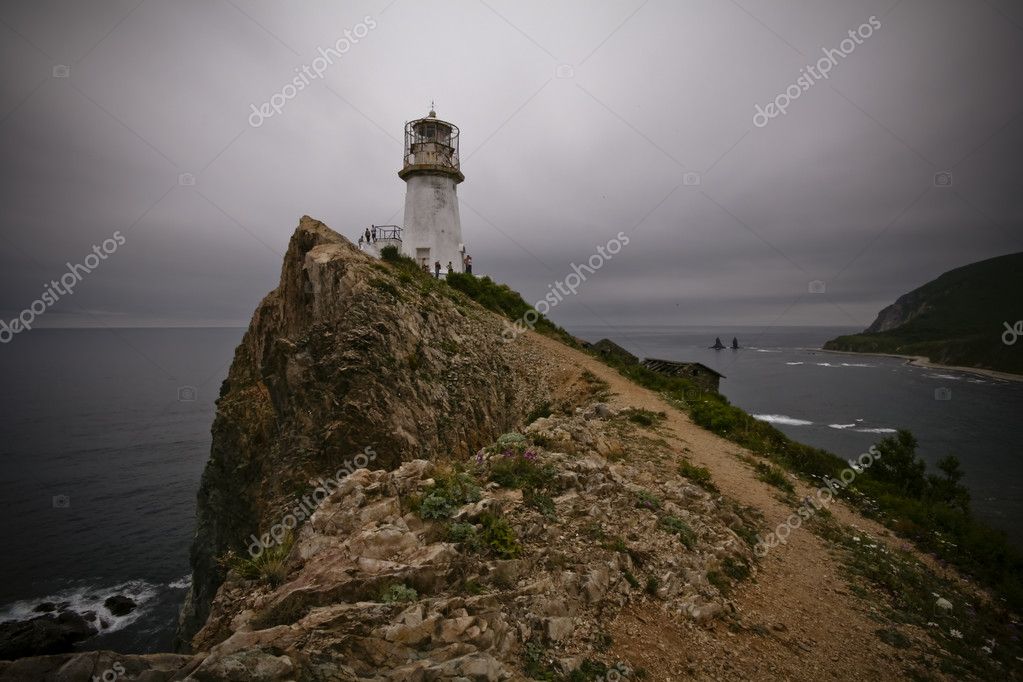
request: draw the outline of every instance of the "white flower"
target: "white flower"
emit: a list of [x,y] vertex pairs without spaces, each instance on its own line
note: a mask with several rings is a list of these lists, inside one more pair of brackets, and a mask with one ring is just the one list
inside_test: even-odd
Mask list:
[[980,649],[988,655],[992,654],[992,648],[987,646],[985,646]]
[[928,621],[927,626],[932,627],[939,627],[939,624],[934,622],[929,622]]
[[954,638],[958,639],[962,639],[963,635],[959,630],[955,629],[951,629],[950,631],[950,635]]
[[936,606],[941,609],[947,611],[951,611],[953,607],[952,603],[948,600],[944,598],[939,597],[936,602]]
[[859,542],[861,541],[861,538],[858,536],[854,536],[853,539],[854,541]]

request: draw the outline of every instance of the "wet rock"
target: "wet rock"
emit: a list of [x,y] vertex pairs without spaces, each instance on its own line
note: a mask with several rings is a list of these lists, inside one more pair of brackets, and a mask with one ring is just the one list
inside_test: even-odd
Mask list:
[[79,615],[69,610],[56,616],[50,614],[23,621],[10,621],[0,624],[0,660],[12,660],[28,656],[36,656],[69,652],[75,643],[95,635],[97,631]]
[[134,600],[123,595],[115,595],[104,600],[104,606],[109,610],[112,615],[120,617],[126,615],[135,609],[137,604]]

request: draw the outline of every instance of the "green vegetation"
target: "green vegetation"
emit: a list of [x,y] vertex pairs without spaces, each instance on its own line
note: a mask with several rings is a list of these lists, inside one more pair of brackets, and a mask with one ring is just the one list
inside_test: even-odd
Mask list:
[[[461,292],[484,307],[505,317],[514,322],[523,320],[529,310],[538,317],[532,327],[538,332],[559,340],[573,347],[578,347],[576,340],[566,331],[538,313],[522,299],[521,295],[506,285],[493,282],[488,276],[480,278],[466,273],[453,273],[446,278],[447,285],[456,290]],[[520,325],[525,329],[525,322]]]
[[661,500],[656,496],[648,491],[643,490],[636,493],[636,507],[643,508],[655,511],[660,509],[662,505]]
[[[895,305],[881,312],[877,321],[863,333],[839,337],[826,343],[824,349],[846,351],[924,356],[937,363],[993,369],[1019,374],[1023,373],[1023,355],[1018,346],[1008,346],[1001,341],[1005,323],[1012,325],[1019,319],[1018,293],[1023,289],[1023,252],[985,260],[950,271],[900,298]],[[898,326],[880,331],[894,323]]]
[[665,419],[666,415],[662,412],[654,412],[649,410],[638,408],[632,408],[625,411],[624,414],[628,420],[641,426],[649,427]]
[[[838,548],[851,590],[892,624],[877,633],[880,640],[902,649],[911,642],[897,627],[903,624],[913,626],[926,632],[930,641],[917,639],[917,644],[938,661],[937,669],[952,679],[1007,679],[1009,671],[1017,669],[1023,649],[1013,617],[1003,611],[998,603],[988,602],[979,596],[963,592],[955,581],[945,579],[923,565],[911,553],[889,549],[885,544],[869,536],[853,532],[826,516],[816,516],[808,526]],[[949,608],[941,608],[938,598],[947,600]],[[925,668],[931,665],[922,657],[917,660]],[[931,679],[929,675],[917,679]]]
[[517,557],[521,551],[521,546],[514,530],[506,519],[488,512],[480,516],[481,529],[479,533],[479,540],[482,547],[500,558],[509,559]]
[[713,483],[710,471],[706,468],[695,465],[687,460],[683,460],[679,466],[679,473],[684,477],[690,480],[708,491],[715,493],[719,492],[717,488]]
[[691,549],[695,546],[697,538],[695,533],[687,523],[677,517],[669,515],[665,515],[660,520],[661,527],[668,532],[677,535],[687,549]]
[[398,603],[413,602],[418,599],[418,592],[413,588],[403,584],[393,584],[384,590],[381,594],[381,601],[385,603]]
[[755,464],[755,471],[757,479],[775,487],[790,495],[795,494],[795,489],[793,485],[786,474],[779,468],[763,462],[760,462]]
[[[921,472],[925,484],[914,483],[907,487],[903,481],[887,476],[883,467],[859,476],[847,487],[836,486],[839,495],[867,515],[880,520],[895,531],[992,587],[1014,607],[1023,607],[1023,554],[1009,544],[1004,534],[982,524],[970,515],[964,489],[958,485],[958,463],[946,458],[941,465],[941,476],[925,476],[922,462],[908,466]],[[792,471],[818,484],[825,480],[838,479],[849,463],[824,450],[795,442],[769,424],[755,419],[716,392],[708,391],[683,377],[669,377],[617,356],[593,354],[633,382],[664,395],[669,402],[686,413],[698,425],[732,441],[769,460],[775,466]],[[965,323],[968,317],[984,318],[985,332],[999,344],[1004,320],[995,320],[991,311],[1004,309],[999,302],[1021,290],[1018,273],[1023,273],[1023,253],[970,266],[961,270],[990,265],[993,274],[979,290],[975,280],[959,282],[967,294],[959,307],[949,307],[947,298],[957,296],[952,285],[940,299],[949,319]],[[517,293],[486,278],[479,279],[466,275],[455,275],[448,284],[482,305],[515,321],[529,309]],[[879,447],[893,448],[909,462],[918,462],[914,444],[899,436],[882,442]],[[537,323],[536,329],[577,348],[576,339],[544,319]],[[594,386],[595,396],[608,392],[607,384],[591,374],[584,378]],[[682,464],[679,472],[697,482],[702,475]],[[955,270],[934,282],[955,280],[964,274]],[[933,317],[923,313],[912,322],[918,326]],[[985,311],[975,316],[970,307]],[[1008,368],[1000,359],[1000,369]]]
[[466,549],[474,550],[480,548],[480,539],[476,528],[472,523],[459,522],[450,524],[447,528],[447,536],[449,541],[455,543],[464,545]]
[[550,402],[543,402],[532,410],[530,412],[527,416],[524,423],[526,424],[530,424],[538,419],[549,417],[552,413],[552,407]]
[[231,555],[228,560],[228,566],[236,571],[239,576],[248,580],[259,580],[276,587],[283,583],[287,575],[287,561],[294,543],[294,535],[289,532],[279,544],[264,548],[262,552],[256,557],[245,558]]
[[[925,475],[925,466],[916,453],[916,443],[909,434],[900,433],[877,444],[883,457],[846,487],[835,486],[838,495],[867,515],[880,521],[902,536],[981,581],[996,591],[1014,607],[1023,608],[1023,553],[1011,545],[1004,534],[985,525],[970,514],[965,490],[958,482],[961,473],[954,457],[942,460],[940,475]],[[640,365],[604,360],[612,367],[637,384],[660,393],[672,404],[689,414],[695,423],[746,448],[770,461],[773,465],[799,474],[815,485],[822,485],[824,481],[840,479],[842,471],[850,467],[846,461],[826,451],[793,441],[769,424],[756,420],[717,393],[704,390],[684,378],[662,375]]]
[[474,478],[468,473],[455,470],[442,471],[434,473],[434,483],[424,491],[422,498],[414,505],[420,516],[425,519],[442,519],[449,518],[458,508],[467,503],[479,501],[481,497],[481,491]]

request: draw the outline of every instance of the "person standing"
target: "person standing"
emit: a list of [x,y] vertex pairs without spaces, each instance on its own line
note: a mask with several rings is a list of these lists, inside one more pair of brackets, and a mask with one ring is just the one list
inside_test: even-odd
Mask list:
[[435,278],[439,279],[441,271],[441,265],[439,260],[435,262],[434,266]]
[[377,238],[377,229],[375,225],[374,226],[373,224],[371,232],[372,240],[375,244],[375,242]]
[[450,260],[447,264],[447,274],[450,276],[453,272],[453,266],[451,261]]
[[370,238],[371,234],[369,228],[366,228],[364,236],[367,244],[370,243]]
[[472,274],[472,259],[470,255],[466,254],[464,258],[464,269],[467,274]]

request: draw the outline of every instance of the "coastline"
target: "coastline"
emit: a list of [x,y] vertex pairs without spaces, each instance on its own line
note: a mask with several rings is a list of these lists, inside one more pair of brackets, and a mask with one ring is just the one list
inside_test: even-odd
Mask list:
[[874,353],[834,350],[819,348],[814,350],[820,352],[843,355],[885,357],[907,360],[906,364],[917,366],[922,368],[947,370],[972,374],[985,377],[1017,382],[1023,382],[1023,375],[979,368],[959,366],[951,366],[933,362],[924,356],[907,355],[888,353]]

